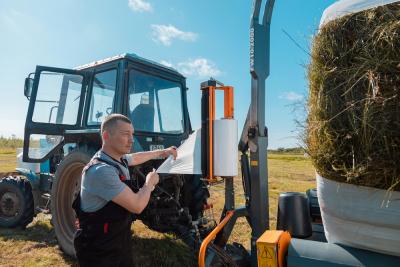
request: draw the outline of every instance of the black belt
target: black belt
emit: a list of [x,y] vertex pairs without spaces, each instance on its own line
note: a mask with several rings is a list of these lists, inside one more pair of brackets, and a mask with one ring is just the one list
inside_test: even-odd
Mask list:
[[130,225],[132,221],[129,217],[127,219],[119,221],[112,222],[98,223],[93,224],[87,223],[80,223],[79,228],[85,231],[97,232],[106,234],[110,232],[119,231],[121,231],[123,227]]

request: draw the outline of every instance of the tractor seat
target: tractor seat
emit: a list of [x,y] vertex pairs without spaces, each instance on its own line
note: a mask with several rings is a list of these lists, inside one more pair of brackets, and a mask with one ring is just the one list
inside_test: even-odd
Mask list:
[[139,104],[131,113],[130,117],[135,130],[154,132],[154,108],[149,104]]

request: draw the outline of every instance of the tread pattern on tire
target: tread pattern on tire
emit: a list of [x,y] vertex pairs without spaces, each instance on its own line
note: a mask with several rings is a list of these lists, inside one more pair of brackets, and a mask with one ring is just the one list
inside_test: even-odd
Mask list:
[[32,222],[34,217],[34,204],[32,192],[32,188],[29,181],[19,176],[8,176],[0,180],[0,187],[6,187],[16,190],[18,196],[23,203],[21,212],[15,220],[3,221],[0,217],[0,226],[12,228],[17,227],[25,228],[28,224]]

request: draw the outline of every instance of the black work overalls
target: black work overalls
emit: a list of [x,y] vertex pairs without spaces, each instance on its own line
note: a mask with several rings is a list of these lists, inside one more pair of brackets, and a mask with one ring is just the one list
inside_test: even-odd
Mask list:
[[[129,266],[134,266],[133,262],[131,232],[132,217],[130,212],[112,201],[110,201],[102,208],[94,212],[86,212],[82,211],[80,203],[80,192],[72,204],[78,218],[78,228],[74,236],[74,246],[79,263],[81,267],[92,266],[118,266],[122,267]],[[118,169],[120,180],[129,186],[130,180],[126,179],[123,172],[117,163],[97,157],[94,157],[86,166],[81,174],[83,174],[92,166],[102,162],[112,166]],[[127,166],[126,162],[123,163]]]

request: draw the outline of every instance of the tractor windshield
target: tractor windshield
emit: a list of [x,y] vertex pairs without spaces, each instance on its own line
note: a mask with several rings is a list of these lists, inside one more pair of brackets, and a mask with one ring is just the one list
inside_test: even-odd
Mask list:
[[89,111],[87,121],[87,125],[100,125],[106,116],[112,113],[115,93],[116,88],[117,70],[112,68],[111,70],[103,71],[95,74],[94,76]]
[[132,69],[129,73],[129,115],[132,121],[135,131],[156,132],[160,133],[177,134],[182,133],[184,128],[182,106],[182,85],[178,82],[169,80],[143,73]]

